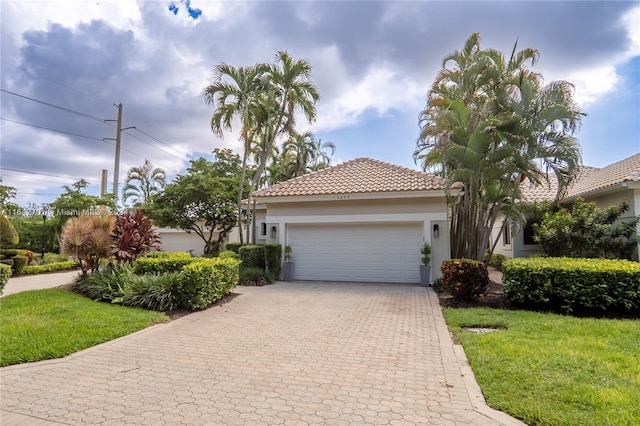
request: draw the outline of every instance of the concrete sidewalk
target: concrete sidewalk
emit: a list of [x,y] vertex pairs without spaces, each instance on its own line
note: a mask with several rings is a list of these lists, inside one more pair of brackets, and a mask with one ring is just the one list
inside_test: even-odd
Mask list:
[[412,285],[351,283],[297,283],[293,282],[261,287],[239,287],[221,304],[89,349],[63,359],[0,368],[1,394],[1,424],[49,425],[54,424],[164,425],[265,424],[307,425],[342,424],[523,425],[518,421],[486,406],[460,347],[454,345],[443,318],[436,294],[430,289]]
[[56,272],[52,273],[28,275],[9,278],[1,296],[4,296],[24,291],[49,288],[52,288],[71,283],[81,272],[77,270],[72,271]]

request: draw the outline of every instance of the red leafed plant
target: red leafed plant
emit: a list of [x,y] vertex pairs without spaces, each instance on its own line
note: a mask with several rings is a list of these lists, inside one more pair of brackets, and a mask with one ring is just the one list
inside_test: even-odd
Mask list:
[[151,221],[138,209],[133,212],[127,212],[122,214],[117,217],[112,236],[113,240],[113,244],[112,253],[118,262],[126,262],[131,263],[140,256],[151,251],[158,251],[162,250],[159,234],[153,229]]

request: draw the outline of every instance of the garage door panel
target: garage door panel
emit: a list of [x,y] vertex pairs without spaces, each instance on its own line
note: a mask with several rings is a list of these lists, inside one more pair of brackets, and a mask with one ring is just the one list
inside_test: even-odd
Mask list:
[[299,280],[358,281],[419,283],[420,248],[422,244],[423,223],[372,223],[360,224],[287,225],[287,244],[292,245],[294,265],[294,279]]

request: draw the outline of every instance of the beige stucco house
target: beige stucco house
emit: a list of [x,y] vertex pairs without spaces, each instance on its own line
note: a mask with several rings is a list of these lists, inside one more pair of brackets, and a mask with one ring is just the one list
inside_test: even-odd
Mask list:
[[[595,202],[599,208],[606,208],[612,205],[618,205],[625,201],[630,204],[630,209],[622,216],[621,220],[633,218],[640,215],[640,153],[632,156],[602,168],[588,167],[583,167],[580,176],[573,186],[569,188],[566,195],[561,199],[560,204],[569,207],[579,197],[587,201]],[[508,257],[525,257],[540,251],[538,246],[533,240],[533,234],[529,225],[519,229],[512,233],[510,227],[506,226],[494,252],[502,254]],[[557,192],[557,182],[552,181],[549,185],[545,185],[534,187],[525,180],[522,185],[523,196],[527,202],[541,202],[546,200],[550,201],[554,199]],[[499,229],[505,224],[499,221],[493,231],[493,238],[497,237]]]
[[426,240],[432,245],[432,279],[439,277],[441,261],[449,258],[448,221],[444,178],[367,158],[358,158],[347,162],[280,183],[253,193],[258,207],[256,214],[257,243],[277,243],[291,246],[294,265],[293,280],[300,280],[389,282],[394,283],[419,283],[420,248]]

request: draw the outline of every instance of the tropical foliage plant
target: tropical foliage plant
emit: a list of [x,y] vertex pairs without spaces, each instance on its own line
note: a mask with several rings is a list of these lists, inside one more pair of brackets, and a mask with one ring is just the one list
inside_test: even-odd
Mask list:
[[112,243],[112,234],[115,220],[113,216],[105,215],[79,215],[81,216],[71,218],[67,221],[62,231],[62,250],[67,254],[74,257],[77,261],[81,269],[83,274],[97,271],[100,265],[101,260],[111,257]]
[[475,32],[466,42],[463,48],[444,58],[442,68],[429,91],[427,105],[420,115],[420,136],[413,156],[424,168],[447,178],[451,221],[450,236],[453,256],[482,260],[486,249],[490,248],[490,235],[497,218],[504,214],[510,221],[521,222],[524,218],[518,206],[523,197],[519,186],[526,179],[531,185],[540,185],[554,178],[559,184],[558,197],[576,179],[581,161],[579,144],[573,135],[578,130],[583,114],[573,99],[573,86],[564,80],[544,84],[542,76],[529,68],[538,61],[539,51],[529,48],[517,52],[517,42],[509,57],[494,49],[481,49],[479,35]]
[[126,212],[116,217],[112,236],[113,240],[113,244],[112,253],[118,262],[125,262],[132,263],[140,256],[153,251],[160,251],[162,247],[159,235],[152,225],[150,219],[145,216],[143,212],[138,209],[133,212]]

